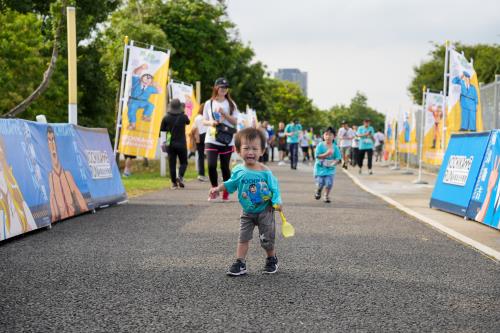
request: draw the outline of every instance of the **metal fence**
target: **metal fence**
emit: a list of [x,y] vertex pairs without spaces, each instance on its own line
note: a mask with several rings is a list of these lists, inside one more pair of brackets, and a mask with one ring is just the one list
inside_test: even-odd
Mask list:
[[497,129],[500,128],[500,75],[495,75],[495,81],[491,83],[487,84],[481,84],[480,88],[481,108],[482,112],[484,129],[487,130]]

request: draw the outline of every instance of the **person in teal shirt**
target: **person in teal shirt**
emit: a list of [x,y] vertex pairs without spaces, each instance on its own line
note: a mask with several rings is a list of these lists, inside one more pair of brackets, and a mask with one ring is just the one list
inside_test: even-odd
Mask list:
[[362,172],[363,163],[366,153],[368,161],[368,165],[369,175],[373,174],[372,169],[373,149],[374,145],[374,141],[373,137],[375,133],[374,128],[370,124],[370,119],[364,119],[364,124],[358,128],[356,135],[359,139],[359,147],[358,158],[359,174],[363,173]]
[[287,142],[289,145],[290,159],[291,169],[297,169],[298,158],[298,154],[299,134],[302,130],[302,127],[298,119],[296,119],[287,125],[285,129],[285,134],[287,137]]
[[269,168],[259,162],[259,158],[265,153],[266,139],[263,131],[250,127],[242,130],[235,135],[235,146],[244,163],[234,167],[230,178],[222,184],[211,189],[210,193],[226,191],[230,193],[238,191],[238,199],[243,211],[240,217],[240,231],[236,254],[236,260],[228,270],[227,275],[238,276],[247,274],[246,257],[255,226],[258,226],[260,243],[267,255],[266,262],[263,273],[270,274],[276,273],[278,269],[278,261],[275,248],[275,223],[274,210],[281,210],[282,201],[278,181]]
[[334,177],[336,172],[336,165],[341,162],[342,158],[340,150],[334,141],[336,133],[332,127],[328,127],[323,134],[324,141],[318,144],[315,151],[315,156],[316,158],[314,168],[314,175],[317,188],[315,194],[315,199],[320,200],[323,188],[325,188],[325,192],[324,203],[330,203],[330,193],[333,186]]

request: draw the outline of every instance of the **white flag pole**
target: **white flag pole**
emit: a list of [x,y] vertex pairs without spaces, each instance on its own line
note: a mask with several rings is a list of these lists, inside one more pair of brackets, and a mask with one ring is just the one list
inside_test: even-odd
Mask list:
[[449,74],[449,58],[450,42],[446,40],[445,47],[445,66],[443,80],[444,78],[443,87],[444,98],[443,101],[444,105],[443,106],[443,126],[441,142],[441,152],[444,153],[446,146],[446,136],[447,128],[446,124],[448,109],[447,97],[447,93]]
[[[124,92],[125,81],[126,69],[127,56],[127,52],[129,48],[128,43],[128,36],[124,36],[124,50],[123,57],[121,81],[119,97],[119,101],[116,127],[114,147],[114,154],[117,155],[118,143],[121,129],[122,125],[122,117],[123,105],[125,101],[123,96]],[[132,40],[130,44],[132,46],[134,42]]]
[[423,180],[422,179],[422,170],[423,156],[423,152],[425,124],[425,118],[427,110],[425,109],[426,105],[425,100],[426,102],[426,96],[429,91],[428,88],[426,92],[426,86],[424,85],[422,89],[422,105],[421,120],[421,124],[419,144],[419,163],[418,178],[412,183],[417,184],[427,184],[429,183]]

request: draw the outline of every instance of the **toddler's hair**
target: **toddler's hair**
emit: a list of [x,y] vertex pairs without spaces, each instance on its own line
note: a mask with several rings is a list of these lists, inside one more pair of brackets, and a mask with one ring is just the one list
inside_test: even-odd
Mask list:
[[238,132],[235,136],[235,146],[237,151],[240,151],[241,146],[243,137],[248,143],[248,141],[252,141],[258,138],[260,139],[260,144],[263,151],[265,150],[266,143],[266,139],[264,134],[261,130],[251,127],[242,130]]
[[329,126],[331,127],[327,127],[324,131],[323,133],[329,132],[333,134],[335,137],[336,135],[336,131],[333,127]]

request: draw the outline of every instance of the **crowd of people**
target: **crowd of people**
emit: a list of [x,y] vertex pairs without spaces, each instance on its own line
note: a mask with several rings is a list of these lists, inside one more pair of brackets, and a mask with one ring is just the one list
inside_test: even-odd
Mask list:
[[[267,255],[263,273],[272,274],[278,270],[278,262],[274,245],[275,235],[274,211],[282,209],[281,199],[278,181],[266,164],[275,161],[275,150],[277,149],[278,166],[289,164],[292,170],[297,170],[300,155],[303,163],[314,163],[313,173],[316,186],[314,197],[318,201],[322,196],[325,203],[331,203],[330,194],[333,187],[336,170],[336,166],[341,164],[346,170],[350,166],[357,166],[361,175],[365,158],[367,162],[368,174],[372,175],[373,154],[378,161],[383,151],[384,133],[375,130],[370,124],[370,119],[365,119],[363,125],[350,127],[344,120],[338,132],[332,127],[324,128],[319,135],[311,128],[304,130],[298,118],[287,124],[280,122],[276,131],[267,121],[259,122],[256,127],[249,127],[236,132],[239,113],[237,105],[230,96],[229,83],[225,78],[220,78],[215,81],[210,99],[201,105],[190,132],[186,134],[186,125],[190,124],[190,120],[184,112],[184,106],[177,98],[171,101],[166,115],[162,121],[160,130],[166,133],[166,139],[163,150],[167,153],[172,189],[185,188],[184,176],[188,163],[188,155],[187,135],[189,135],[193,149],[192,153],[197,157],[198,180],[203,182],[210,181],[208,201],[228,201],[231,193],[238,191],[238,200],[243,210],[240,219],[240,231],[236,254],[236,259],[227,272],[231,277],[247,274],[246,256],[254,228],[258,226],[260,243]],[[235,152],[241,161],[231,170],[230,165]],[[126,163],[126,176],[130,175],[130,165]],[[205,160],[208,168],[208,179],[205,175]],[[223,182],[219,183],[219,168]]]

